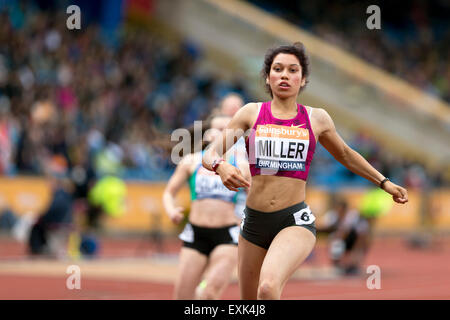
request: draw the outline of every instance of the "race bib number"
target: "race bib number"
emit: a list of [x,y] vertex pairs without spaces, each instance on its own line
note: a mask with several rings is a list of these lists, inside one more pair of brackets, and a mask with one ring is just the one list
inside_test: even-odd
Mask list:
[[309,207],[307,207],[293,214],[295,221],[296,225],[305,225],[312,224],[315,220],[316,219],[314,215],[312,213]]
[[309,145],[309,130],[298,126],[283,126],[271,124],[265,125],[258,125],[255,134],[255,148],[256,168],[284,171],[305,171],[305,166]]

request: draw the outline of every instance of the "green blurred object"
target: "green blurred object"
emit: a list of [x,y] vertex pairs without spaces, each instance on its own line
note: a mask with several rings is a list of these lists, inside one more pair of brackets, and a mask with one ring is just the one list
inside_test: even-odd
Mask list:
[[125,182],[119,178],[112,176],[105,176],[99,180],[89,192],[88,196],[90,203],[96,206],[102,207],[103,211],[107,214],[113,217],[118,217],[122,215],[125,211],[125,200],[127,191]]
[[360,207],[360,212],[363,217],[368,218],[375,218],[384,215],[392,208],[392,204],[393,200],[391,199],[391,195],[381,189],[377,188],[369,191],[363,196]]

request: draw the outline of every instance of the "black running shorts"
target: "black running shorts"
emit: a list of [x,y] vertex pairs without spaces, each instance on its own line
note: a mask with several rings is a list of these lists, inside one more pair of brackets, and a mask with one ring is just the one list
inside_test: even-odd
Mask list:
[[239,229],[239,225],[232,225],[216,228],[209,228],[197,226],[190,223],[187,223],[183,231],[178,237],[183,241],[183,246],[194,249],[207,256],[213,251],[213,249],[219,245],[228,244],[237,245],[238,241]]
[[263,212],[252,209],[247,206],[244,211],[240,233],[242,237],[248,241],[265,249],[268,249],[272,241],[279,232],[283,229],[290,226],[297,226],[306,228],[316,236],[315,218],[306,202],[302,202],[293,206],[274,212]]

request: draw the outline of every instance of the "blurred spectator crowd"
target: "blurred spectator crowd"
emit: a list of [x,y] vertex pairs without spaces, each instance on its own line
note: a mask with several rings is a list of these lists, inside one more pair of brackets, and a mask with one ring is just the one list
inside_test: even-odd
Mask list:
[[[421,89],[450,102],[450,66],[448,59],[450,48],[450,2],[442,0],[416,0],[399,3],[387,0],[373,1],[324,0],[310,1],[296,1],[282,0],[278,1],[262,0],[248,0],[251,2],[311,32],[329,42],[336,45],[401,78]],[[381,29],[367,29],[366,21],[374,12],[366,13],[367,8],[374,3],[380,7]]]
[[56,163],[71,168],[78,164],[87,163],[94,168],[96,173],[114,173],[126,178],[160,180],[167,179],[173,166],[164,150],[154,141],[164,139],[175,128],[190,126],[197,119],[204,119],[216,104],[219,97],[229,91],[242,91],[239,87],[220,81],[196,67],[200,51],[188,44],[169,44],[147,33],[131,31],[124,32],[116,49],[106,46],[101,40],[98,26],[92,24],[84,30],[67,30],[66,25],[67,14],[61,9],[62,14],[40,11],[33,3],[13,2],[3,8],[0,19],[0,172],[4,174],[44,174],[48,167]]
[[[201,67],[202,50],[191,43],[169,43],[151,33],[123,27],[117,47],[107,46],[101,39],[98,27],[94,24],[80,30],[67,30],[65,10],[60,13],[41,11],[31,2],[20,1],[0,7],[0,175],[28,174],[41,175],[50,172],[70,172],[73,179],[81,179],[90,172],[97,176],[111,173],[126,179],[152,180],[159,181],[167,180],[173,171],[174,165],[162,141],[170,140],[170,133],[177,128],[191,126],[194,120],[205,119],[223,96],[230,92],[240,93],[246,102],[252,100],[245,88],[238,80],[231,84]],[[449,183],[430,173],[419,163],[406,161],[393,155],[381,156],[380,149],[372,140],[361,133],[355,135],[349,144],[392,179],[407,186],[423,187],[427,185],[441,186]],[[338,163],[322,148],[318,148],[315,163],[311,172],[312,184],[336,187],[343,185],[364,185],[369,182],[354,175]],[[449,89],[450,67],[438,68],[441,59],[436,48],[428,73],[419,77],[410,76],[411,68],[388,70],[418,81],[424,77],[433,83],[430,74],[448,84],[441,87]],[[376,45],[377,34],[373,39],[365,39],[358,50],[377,55],[368,49]],[[332,29],[337,39],[346,39],[331,27],[319,23],[315,28],[319,31]],[[389,59],[392,66],[410,62],[406,56]],[[391,52],[405,52],[392,47]],[[419,62],[430,61],[417,56]],[[382,64],[382,58],[372,62]],[[383,40],[388,48],[390,40]],[[425,50],[421,47],[416,52]]]

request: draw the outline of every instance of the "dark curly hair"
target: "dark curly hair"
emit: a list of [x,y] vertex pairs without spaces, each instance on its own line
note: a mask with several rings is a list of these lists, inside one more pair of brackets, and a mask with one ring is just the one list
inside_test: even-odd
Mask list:
[[[261,72],[264,82],[269,75],[272,64],[275,57],[280,53],[291,54],[295,55],[298,59],[300,63],[302,70],[302,78],[306,78],[305,86],[301,87],[299,93],[303,90],[308,82],[308,77],[310,73],[310,64],[308,55],[306,54],[306,50],[304,46],[301,42],[296,42],[291,45],[283,45],[276,47],[270,48],[267,52],[264,59],[264,63]],[[273,94],[269,84],[265,83],[266,90],[270,95],[273,99]]]

